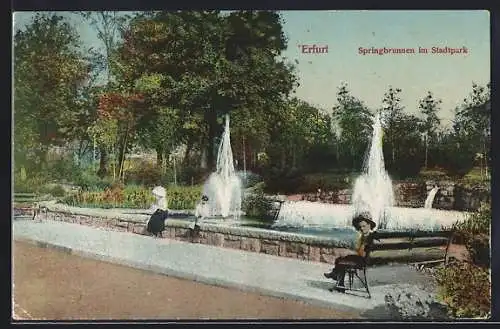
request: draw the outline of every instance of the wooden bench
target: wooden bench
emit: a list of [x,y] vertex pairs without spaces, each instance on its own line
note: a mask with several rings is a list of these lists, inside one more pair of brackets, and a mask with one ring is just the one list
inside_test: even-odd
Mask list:
[[[362,292],[367,294],[368,298],[371,298],[366,272],[366,267],[396,263],[402,263],[411,264],[419,267],[436,265],[442,263],[446,264],[448,261],[448,250],[453,238],[453,231],[410,231],[406,232],[374,232],[374,242],[366,248],[365,264],[361,265],[345,265],[348,285],[340,286],[337,284],[336,288]],[[360,281],[363,287],[362,289],[353,289],[354,276]],[[363,275],[359,275],[362,271]]]
[[14,217],[26,216],[26,213],[29,213],[29,217],[34,220],[36,216],[40,213],[41,209],[38,203],[40,201],[39,196],[35,193],[14,193],[13,198],[13,209]]

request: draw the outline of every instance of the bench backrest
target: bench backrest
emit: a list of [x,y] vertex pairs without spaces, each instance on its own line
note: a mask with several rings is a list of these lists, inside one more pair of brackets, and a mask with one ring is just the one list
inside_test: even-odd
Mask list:
[[446,260],[450,243],[453,236],[453,231],[410,231],[406,232],[373,232],[373,242],[367,248],[367,262],[372,264],[383,263],[399,260],[404,260],[408,261],[413,260],[425,261],[434,260]]

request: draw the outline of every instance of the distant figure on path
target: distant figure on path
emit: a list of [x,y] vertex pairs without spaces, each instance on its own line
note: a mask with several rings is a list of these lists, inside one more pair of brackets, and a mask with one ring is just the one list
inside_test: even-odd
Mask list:
[[373,230],[377,224],[372,221],[370,213],[362,213],[357,215],[353,218],[352,223],[356,230],[360,233],[356,245],[356,254],[353,254],[342,257],[336,258],[334,268],[328,273],[324,273],[324,277],[335,280],[338,282],[336,290],[343,293],[345,292],[344,282],[346,270],[346,267],[349,267],[353,265],[359,265],[361,266],[366,265],[366,252],[368,251],[368,247],[372,245],[374,237]]

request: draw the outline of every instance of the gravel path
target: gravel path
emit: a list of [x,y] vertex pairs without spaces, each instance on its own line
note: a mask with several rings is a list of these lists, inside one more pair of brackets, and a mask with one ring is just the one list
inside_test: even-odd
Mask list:
[[[123,232],[107,231],[75,224],[47,221],[41,222],[18,220],[13,222],[14,240],[27,240],[55,247],[74,254],[107,261],[207,284],[232,288],[264,295],[304,302],[321,307],[331,308],[343,312],[362,314],[368,312],[371,317],[388,317],[380,311],[385,304],[385,296],[400,285],[412,285],[416,289],[429,283],[429,276],[416,271],[405,265],[384,266],[371,268],[367,271],[372,295],[371,299],[353,295],[327,291],[334,284],[323,277],[323,273],[330,269],[330,265],[237,250],[184,242],[167,239],[160,239]],[[379,310],[374,314],[370,310]]]
[[324,307],[318,307],[299,301],[269,297],[233,289],[212,286],[191,281],[179,279],[105,262],[84,258],[53,249],[37,247],[30,243],[14,242],[14,319],[38,320],[42,319],[57,320],[92,319],[96,320],[129,319],[352,319],[359,318],[358,314],[338,311]]

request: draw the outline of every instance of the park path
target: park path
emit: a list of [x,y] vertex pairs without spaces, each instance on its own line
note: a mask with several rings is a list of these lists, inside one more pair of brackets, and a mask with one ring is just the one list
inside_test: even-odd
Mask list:
[[429,281],[427,276],[414,270],[406,265],[397,265],[369,268],[368,274],[372,295],[371,299],[353,295],[327,291],[333,283],[323,277],[323,273],[329,270],[330,266],[325,264],[198,244],[190,243],[167,239],[160,239],[123,232],[110,231],[76,224],[50,221],[13,220],[13,236],[15,240],[33,242],[40,246],[51,247],[78,255],[160,273],[173,277],[191,280],[211,285],[233,288],[268,296],[291,299],[322,307],[329,307],[336,310],[361,314],[376,309],[380,310],[384,303],[385,294],[400,284],[426,285]]
[[209,319],[348,319],[358,318],[357,314],[336,311],[330,308],[314,306],[303,302],[266,296],[223,287],[218,287],[176,278],[74,255],[50,248],[41,248],[26,242],[14,241],[15,272],[14,301],[13,317],[20,320],[107,320],[118,319],[125,320],[158,319],[164,320]]

